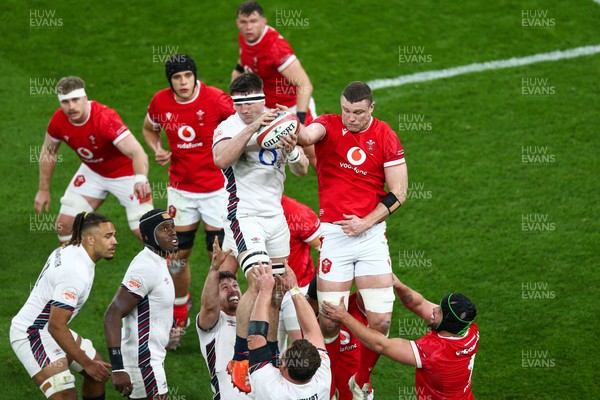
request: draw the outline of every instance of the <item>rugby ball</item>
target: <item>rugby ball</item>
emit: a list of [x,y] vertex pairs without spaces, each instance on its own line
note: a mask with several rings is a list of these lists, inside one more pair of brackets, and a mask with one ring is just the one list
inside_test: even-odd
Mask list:
[[298,132],[300,124],[298,117],[294,113],[287,111],[279,111],[276,118],[267,125],[260,128],[257,132],[257,142],[260,147],[264,149],[276,149],[280,141],[280,137],[283,135],[287,135]]

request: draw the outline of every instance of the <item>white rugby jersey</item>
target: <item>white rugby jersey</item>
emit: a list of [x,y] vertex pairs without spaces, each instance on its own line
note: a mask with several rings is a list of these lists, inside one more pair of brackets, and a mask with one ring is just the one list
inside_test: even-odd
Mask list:
[[255,398],[263,400],[302,400],[306,399],[315,400],[329,400],[329,396],[332,379],[330,360],[327,354],[324,350],[318,349],[321,360],[321,364],[315,374],[310,381],[304,384],[295,384],[284,378],[280,370],[274,367],[270,362],[260,364],[250,369],[250,382]]
[[73,312],[69,322],[72,320],[87,300],[92,287],[95,271],[95,264],[82,246],[69,245],[64,248],[60,247],[53,251],[47,260],[25,304],[12,321],[12,326],[21,333],[23,338],[37,336],[41,334],[48,335],[47,328],[51,306],[59,307]]
[[169,335],[173,320],[173,306],[175,298],[175,292],[173,282],[168,269],[167,260],[145,247],[132,261],[122,281],[122,286],[139,301],[138,306],[131,311],[123,320],[121,348],[125,367],[144,368],[153,365],[161,365],[165,358]]
[[211,379],[211,387],[213,391],[213,400],[246,399],[252,398],[235,388],[232,383],[231,378],[227,372],[227,364],[233,358],[236,335],[236,317],[228,315],[222,311],[220,311],[219,319],[213,328],[207,331],[203,330],[199,326],[198,320],[196,320],[196,328],[198,333],[201,352],[206,362]]
[[[236,217],[251,216],[268,216],[283,214],[281,199],[284,189],[286,157],[282,149],[270,150],[262,149],[256,142],[257,132],[250,139],[243,154],[229,167],[223,170],[226,180],[226,188],[229,193],[228,212],[228,220],[233,221]],[[221,141],[233,138],[247,127],[236,112],[216,128],[213,140],[213,147]]]

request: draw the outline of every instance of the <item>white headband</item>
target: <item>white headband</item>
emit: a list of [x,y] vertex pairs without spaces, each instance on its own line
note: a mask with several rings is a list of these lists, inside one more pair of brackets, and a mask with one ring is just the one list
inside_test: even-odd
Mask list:
[[75,98],[83,97],[87,96],[84,88],[79,88],[81,89],[76,89],[66,94],[58,94],[58,98],[61,102],[64,100]]
[[252,93],[250,94],[244,95],[240,95],[232,96],[232,97],[234,104],[247,104],[260,102],[265,100],[265,96],[264,93]]

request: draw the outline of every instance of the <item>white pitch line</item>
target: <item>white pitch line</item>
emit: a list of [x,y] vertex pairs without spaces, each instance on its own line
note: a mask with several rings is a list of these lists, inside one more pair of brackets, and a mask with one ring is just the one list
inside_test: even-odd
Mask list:
[[504,60],[498,60],[472,64],[439,70],[421,72],[389,79],[378,79],[367,82],[372,90],[400,86],[412,83],[429,81],[457,76],[470,73],[514,67],[549,61],[554,61],[579,57],[600,53],[600,45],[580,47],[561,51],[555,51],[548,53],[542,53],[519,58],[512,58]]

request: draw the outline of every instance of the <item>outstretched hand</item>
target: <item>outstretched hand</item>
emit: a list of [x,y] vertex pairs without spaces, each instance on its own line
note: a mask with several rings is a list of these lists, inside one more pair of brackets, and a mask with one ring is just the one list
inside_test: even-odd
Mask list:
[[343,322],[344,318],[348,315],[345,305],[344,300],[344,296],[342,296],[338,305],[333,304],[324,300],[321,313],[324,317],[337,322]]
[[232,249],[227,249],[229,250],[224,251],[220,248],[219,241],[218,237],[214,237],[213,246],[211,264],[211,269],[215,270],[219,270],[220,267],[227,258],[232,252]]
[[285,291],[286,291],[294,287],[298,286],[297,279],[296,275],[287,262],[287,260],[284,261],[285,270],[284,274],[280,275],[276,275],[276,279],[281,283]]
[[251,272],[250,272],[256,283],[257,287],[259,291],[265,291],[272,292],[274,286],[275,280],[272,274],[272,268],[270,260],[266,267],[259,261],[258,266],[252,267]]

